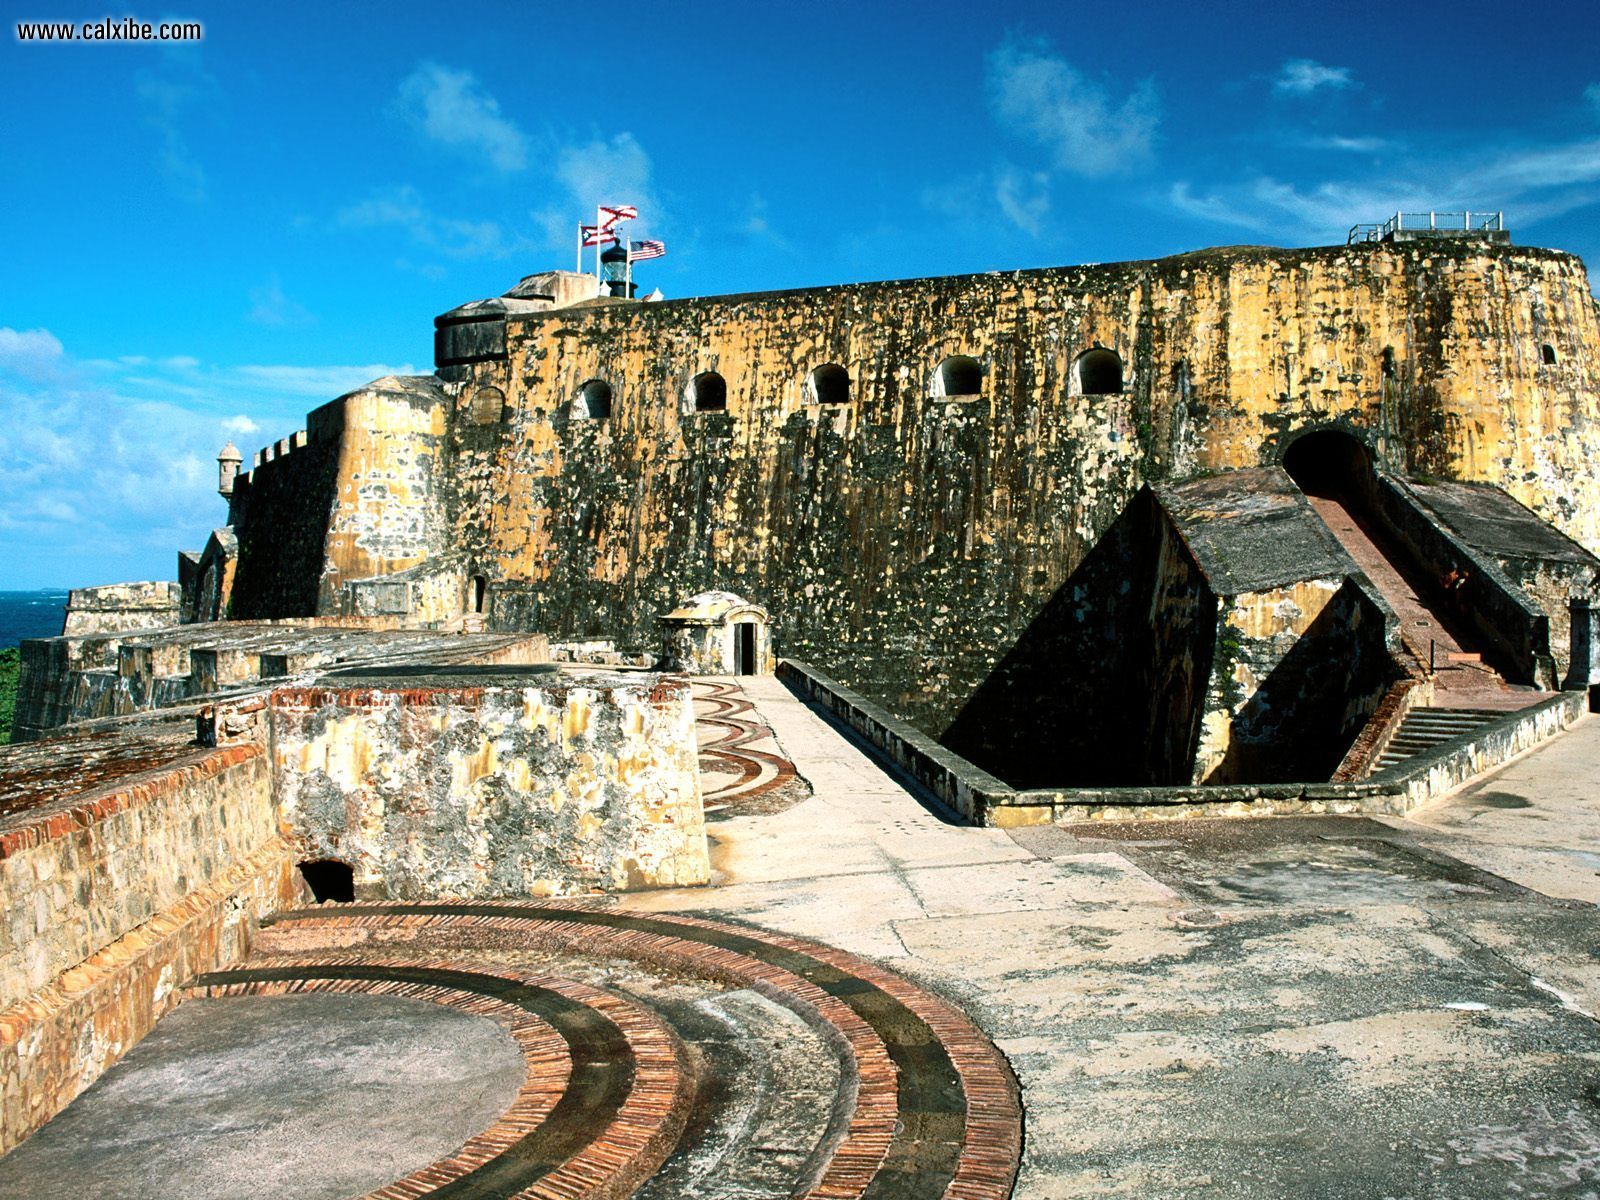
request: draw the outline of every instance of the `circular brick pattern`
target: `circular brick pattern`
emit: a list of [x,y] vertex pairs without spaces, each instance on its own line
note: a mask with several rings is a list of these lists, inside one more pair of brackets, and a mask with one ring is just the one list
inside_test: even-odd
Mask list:
[[244,967],[203,975],[187,989],[190,995],[212,997],[313,992],[364,993],[430,1001],[486,1017],[504,1026],[522,1050],[527,1076],[515,1100],[499,1119],[448,1157],[368,1194],[366,1200],[404,1200],[447,1195],[562,1200],[571,1197],[625,1195],[664,1161],[681,1132],[689,1092],[677,1039],[652,1013],[618,995],[567,980],[503,971],[460,962],[362,956],[342,959],[261,958]]
[[[849,1118],[809,1187],[794,1193],[811,1197],[994,1200],[1010,1195],[1021,1149],[1021,1113],[1015,1081],[1001,1054],[964,1014],[899,975],[831,947],[730,922],[680,916],[634,915],[578,902],[492,902],[321,906],[280,915],[276,926],[359,930],[391,940],[408,930],[467,935],[476,930],[563,955],[634,961],[656,970],[754,989],[831,1035],[852,1067],[839,1099]],[[696,1098],[675,1039],[654,1014],[610,991],[549,977],[506,974],[462,964],[355,956],[343,961],[273,959],[202,979],[207,994],[230,994],[221,987],[381,986],[445,1003],[484,1003],[483,1013],[510,1020],[500,1005],[519,1007],[530,1058],[527,1104],[522,1096],[498,1125],[468,1145],[481,1144],[474,1166],[463,1167],[465,1152],[374,1195],[390,1198],[430,1195],[607,1197],[627,1195],[671,1153]],[[589,1064],[596,1050],[556,1014],[561,1004],[584,1008],[622,1033],[626,1044],[593,1062],[612,1065],[623,1051],[637,1064],[630,1089],[607,1126],[590,1110],[607,1105],[604,1078],[568,1065],[560,1098],[549,1103],[561,1069],[550,1038],[565,1042],[571,1063]],[[559,1156],[579,1111],[592,1139]],[[563,1115],[569,1109],[565,1133],[551,1128]],[[499,1156],[479,1161],[494,1146]]]

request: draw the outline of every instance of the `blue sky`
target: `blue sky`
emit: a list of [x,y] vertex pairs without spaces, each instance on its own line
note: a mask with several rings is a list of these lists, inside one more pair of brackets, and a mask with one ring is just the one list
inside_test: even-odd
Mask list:
[[199,547],[226,511],[214,493],[216,448],[230,436],[247,452],[301,426],[304,411],[383,372],[431,368],[431,317],[459,303],[503,291],[524,274],[573,262],[573,225],[600,200],[638,204],[636,235],[664,238],[669,257],[640,267],[640,279],[674,296],[1147,257],[1227,243],[1325,244],[1398,208],[1505,209],[1515,240],[1570,250],[1600,264],[1600,74],[1589,4],[1121,4],[805,4],[245,3],[115,10],[145,20],[201,20],[199,45],[19,43],[13,20],[96,20],[103,8],[13,0],[0,39],[0,528],[0,589],[173,577],[175,550]]

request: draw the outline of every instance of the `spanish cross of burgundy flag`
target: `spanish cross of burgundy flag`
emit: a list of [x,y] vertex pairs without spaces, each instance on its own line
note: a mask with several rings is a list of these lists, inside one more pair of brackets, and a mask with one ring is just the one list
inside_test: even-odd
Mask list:
[[666,253],[664,242],[657,240],[637,240],[631,242],[629,246],[629,257],[635,261],[663,257]]
[[613,244],[619,240],[616,234],[598,226],[588,225],[580,225],[581,243],[583,247]]
[[637,207],[629,205],[621,205],[619,206],[599,206],[599,212],[605,215],[600,227],[606,231],[610,231],[614,225],[621,221],[636,219],[638,215]]

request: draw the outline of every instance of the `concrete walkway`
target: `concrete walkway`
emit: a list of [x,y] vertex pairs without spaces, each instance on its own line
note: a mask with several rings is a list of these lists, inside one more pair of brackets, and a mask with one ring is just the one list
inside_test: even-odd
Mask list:
[[879,959],[961,1002],[1009,1056],[1024,1088],[1027,1145],[1017,1196],[1054,1200],[1091,1196],[1367,1198],[1600,1195],[1600,1117],[1591,1096],[1600,1050],[1600,984],[1591,965],[1598,930],[1589,900],[1581,855],[1600,852],[1591,815],[1600,751],[1595,720],[1507,769],[1498,790],[1482,785],[1408,823],[1346,818],[1195,822],[996,831],[947,825],[774,679],[745,680],[748,694],[816,795],[779,814],[732,818],[713,827],[719,887],[631,895],[629,910],[713,912],[824,940]]

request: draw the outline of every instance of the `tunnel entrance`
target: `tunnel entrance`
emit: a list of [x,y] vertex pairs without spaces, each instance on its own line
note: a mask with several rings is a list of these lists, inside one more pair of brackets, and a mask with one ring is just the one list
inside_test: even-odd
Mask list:
[[1321,430],[1298,437],[1283,453],[1283,466],[1329,529],[1399,618],[1403,638],[1434,679],[1436,703],[1442,707],[1474,708],[1516,670],[1484,635],[1473,609],[1473,571],[1452,558],[1430,557],[1425,544],[1404,533],[1393,514],[1394,501],[1386,502],[1369,450],[1355,437],[1341,430]]
[[1301,436],[1288,447],[1283,458],[1284,468],[1302,491],[1311,496],[1358,502],[1365,508],[1364,498],[1369,493],[1373,470],[1371,457],[1365,446],[1355,437],[1341,430],[1322,430]]
[[303,862],[298,865],[298,870],[311,892],[316,903],[337,902],[347,903],[354,901],[353,868],[350,864],[337,860],[328,859]]

